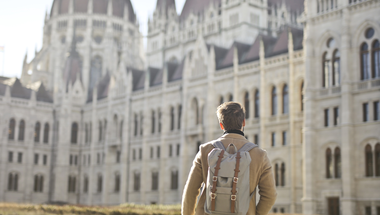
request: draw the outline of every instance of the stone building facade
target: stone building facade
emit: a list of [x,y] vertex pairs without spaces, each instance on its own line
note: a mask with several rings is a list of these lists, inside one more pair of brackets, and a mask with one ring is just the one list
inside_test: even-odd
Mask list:
[[266,149],[273,165],[278,195],[273,211],[312,214],[380,214],[380,192],[375,192],[380,186],[380,46],[379,0],[356,1],[342,0],[315,1],[237,0],[187,0],[180,15],[176,13],[174,0],[157,0],[156,8],[148,23],[147,48],[143,48],[142,37],[133,7],[129,0],[55,0],[49,15],[45,19],[43,46],[31,62],[24,61],[21,79],[0,77],[0,132],[0,201],[41,203],[61,201],[74,204],[111,205],[127,202],[142,204],[175,204],[180,202],[183,187],[199,145],[222,135],[215,113],[218,104],[227,101],[239,101],[245,106],[247,114],[245,132],[247,139]]

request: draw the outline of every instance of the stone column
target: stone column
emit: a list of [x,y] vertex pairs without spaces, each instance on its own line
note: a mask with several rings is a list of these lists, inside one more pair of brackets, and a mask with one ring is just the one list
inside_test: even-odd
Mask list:
[[297,150],[296,133],[296,129],[295,122],[297,111],[297,97],[298,89],[295,82],[294,59],[293,38],[292,34],[291,29],[288,29],[288,54],[289,58],[288,62],[289,64],[289,85],[288,90],[289,88],[288,94],[289,104],[289,132],[290,158],[291,158],[289,167],[290,173],[290,196],[291,194],[290,203],[291,201],[290,210],[291,213],[295,213],[296,207],[297,196],[296,191],[297,180],[297,172],[299,171],[296,164],[298,156]]
[[167,93],[166,95],[165,91],[167,86],[168,74],[168,70],[166,64],[163,69],[163,82],[162,86],[163,92],[161,102],[162,100],[161,109],[162,116],[161,119],[161,123],[162,127],[161,134],[160,155],[159,162],[159,181],[158,179],[159,184],[158,188],[159,194],[158,204],[164,204],[165,202],[165,190],[167,189],[165,186],[165,182],[166,174],[169,174],[169,172],[166,172],[167,162],[167,154],[165,153],[167,148],[167,138],[168,134],[170,131],[170,105],[168,101],[167,103],[168,98],[166,98]]
[[316,65],[318,62],[314,54],[314,51],[312,47],[314,47],[314,42],[310,36],[313,32],[311,30],[310,25],[307,25],[304,31],[304,47],[305,81],[305,91],[304,106],[305,104],[304,113],[304,136],[303,140],[304,140],[302,157],[303,161],[303,196],[302,200],[303,204],[303,213],[306,215],[315,214],[317,207],[317,199],[314,193],[315,191],[316,182],[315,180],[317,172],[316,173],[314,168],[315,160],[315,150],[317,142],[316,137],[315,118],[314,116],[316,112],[315,108],[315,90],[317,86],[315,81],[320,73],[316,72],[314,68],[318,68]]
[[260,69],[260,93],[259,91],[260,97],[260,102],[259,106],[260,111],[259,115],[260,123],[260,133],[259,140],[260,148],[261,148],[265,149],[267,144],[266,143],[266,136],[267,136],[265,127],[266,121],[266,120],[269,116],[268,117],[267,109],[268,99],[266,99],[268,96],[266,91],[267,87],[266,85],[265,70],[265,49],[263,40],[261,40],[260,43],[260,51],[259,55]]
[[134,178],[130,173],[129,162],[130,164],[130,141],[131,129],[133,129],[131,125],[133,119],[131,113],[131,89],[132,82],[129,77],[131,73],[128,73],[127,82],[129,86],[125,86],[127,90],[126,92],[124,109],[123,128],[122,133],[123,131],[123,137],[121,141],[121,145],[120,172],[120,192],[119,203],[126,203],[129,199],[129,182]]
[[354,80],[353,75],[355,71],[352,70],[351,61],[352,57],[350,57],[352,50],[350,46],[350,15],[348,9],[344,7],[343,12],[342,21],[341,54],[341,72],[342,77],[341,92],[341,111],[340,115],[341,123],[341,160],[342,176],[341,174],[342,182],[342,188],[341,213],[347,215],[354,215],[355,213],[356,203],[354,199],[356,198],[355,189],[354,169],[351,167],[354,167],[356,163],[353,159],[356,146],[354,142],[354,126],[353,128],[354,120],[354,104],[351,86],[351,84]]
[[93,95],[91,115],[92,120],[91,125],[91,135],[90,140],[91,138],[90,145],[91,143],[90,152],[90,162],[89,166],[90,166],[89,170],[88,179],[89,182],[88,187],[88,191],[87,196],[88,194],[88,198],[87,204],[92,205],[93,203],[93,193],[95,189],[96,181],[95,167],[96,165],[96,151],[95,151],[98,138],[98,129],[97,108],[97,89],[96,86],[93,90]]
[[[29,108],[28,112],[30,117],[24,119],[25,121],[24,139],[22,143],[26,146],[25,157],[26,165],[23,166],[24,170],[23,175],[19,175],[19,182],[18,180],[19,190],[20,190],[22,182],[24,182],[24,191],[23,202],[31,202],[32,200],[34,180],[33,171],[36,165],[34,163],[34,149],[33,151],[35,145],[34,140],[34,131],[36,119],[35,120],[36,112],[36,95],[35,91],[32,91],[31,99],[29,102]],[[16,157],[16,152],[12,152],[14,153],[13,157],[14,161]],[[38,162],[40,162],[42,158],[40,153]],[[15,136],[15,140],[18,141],[18,136],[19,135]],[[40,139],[41,141],[41,134]]]

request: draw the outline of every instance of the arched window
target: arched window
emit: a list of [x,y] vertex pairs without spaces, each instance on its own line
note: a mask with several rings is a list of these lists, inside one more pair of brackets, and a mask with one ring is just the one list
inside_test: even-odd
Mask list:
[[282,110],[283,114],[287,114],[289,111],[289,97],[288,86],[285,84],[283,88],[282,97],[282,104],[283,108]]
[[119,133],[119,137],[122,142],[123,138],[123,120],[121,120],[120,124]]
[[98,175],[97,182],[97,192],[100,193],[102,192],[102,175]]
[[158,190],[158,180],[159,180],[158,176],[158,172],[152,172],[152,187],[151,187],[153,191]]
[[93,142],[92,141],[92,122],[90,122],[89,125],[89,143]]
[[276,87],[274,87],[272,88],[271,103],[272,101],[271,107],[271,111],[272,115],[276,115],[277,113],[277,100]]
[[258,118],[260,113],[260,97],[259,90],[257,90],[255,91],[255,95],[254,110],[255,118]]
[[136,172],[134,174],[134,191],[139,191],[140,189],[140,173]]
[[43,176],[41,175],[35,175],[34,178],[34,192],[43,192]]
[[152,134],[155,133],[155,120],[156,122],[155,117],[155,111],[153,110],[151,114],[152,114],[151,117],[151,132]]
[[182,111],[182,105],[179,105],[178,108],[178,122],[177,126],[178,124],[178,129],[182,128],[181,127],[181,123]]
[[335,174],[335,178],[341,178],[341,155],[340,148],[338,147],[336,147],[334,153],[334,164]]
[[233,101],[233,95],[231,93],[229,96],[229,101]]
[[161,122],[162,114],[160,110],[158,110],[158,131],[160,134],[161,131],[161,126],[162,128],[161,124],[162,126]]
[[174,111],[174,107],[171,107],[170,110],[170,130],[174,130],[174,121],[175,123],[174,116],[175,118]]
[[244,101],[245,114],[245,118],[248,119],[249,117],[249,110],[250,112],[249,105],[249,93],[247,92],[245,92]]
[[198,102],[196,98],[194,98],[192,104],[192,110],[194,111],[195,125],[198,125],[199,123],[199,111]]
[[380,176],[380,143],[377,143],[375,147],[375,174],[376,176]]
[[340,52],[337,50],[335,50],[333,54],[333,58],[332,63],[333,61],[332,74],[332,85],[335,86],[339,86],[340,84]]
[[78,124],[75,122],[73,122],[71,128],[71,143],[75,144],[77,143],[78,131]]
[[40,139],[40,131],[41,127],[40,122],[37,122],[35,125],[34,138],[34,142],[38,143]]
[[93,89],[99,80],[102,74],[102,58],[99,56],[95,56],[91,61],[91,65],[89,81],[89,88],[90,90]]
[[88,176],[85,176],[84,179],[83,192],[86,193],[88,192],[89,183]]
[[279,173],[278,172],[279,170],[277,162],[275,165],[275,185],[278,186],[279,186]]
[[18,140],[20,141],[24,141],[25,129],[25,121],[23,120],[21,120],[19,126]]
[[304,82],[302,82],[301,86],[300,99],[301,97],[300,102],[300,108],[302,112],[304,109]]
[[380,44],[378,40],[376,40],[373,42],[372,49],[372,77],[375,78],[380,78]]
[[281,186],[285,186],[285,163],[282,163],[281,166]]
[[178,189],[178,172],[179,171],[175,170],[171,172],[171,189],[174,190]]
[[118,130],[119,132],[118,125],[118,118],[116,114],[115,114],[113,118],[113,131],[115,135],[115,137],[114,135],[115,141],[118,137]]
[[365,164],[366,176],[368,177],[373,176],[373,166],[372,149],[371,147],[368,143],[365,148]]
[[360,56],[361,62],[361,80],[366,80],[370,78],[370,67],[369,56],[369,52],[367,43],[363,43],[361,46]]
[[326,151],[326,178],[332,178],[333,170],[332,153],[330,148],[329,147]]
[[12,119],[10,119],[9,126],[8,135],[8,139],[10,140],[14,140],[15,136],[15,121],[12,117]]
[[16,173],[9,173],[8,178],[8,191],[17,191],[18,189],[18,174]]
[[120,175],[121,174],[117,173],[115,175],[115,185],[114,190],[115,192],[119,192],[120,190]]
[[323,56],[323,60],[322,65],[323,69],[322,76],[322,87],[327,88],[330,86],[330,79],[329,81],[330,75],[330,61],[331,60],[327,59],[327,52],[325,52]]
[[134,116],[134,136],[137,136],[138,134],[138,116],[136,113]]
[[68,192],[71,193],[75,193],[76,191],[76,177],[74,176],[69,176],[68,181]]
[[219,104],[223,104],[224,103],[224,99],[223,96],[220,96],[219,100]]
[[103,131],[102,140],[105,140],[106,139],[107,129],[107,120],[105,119],[103,123]]
[[103,141],[102,140],[102,132],[103,130],[102,123],[103,122],[99,121],[99,137],[98,135],[99,138],[99,142]]
[[43,143],[48,143],[49,141],[49,130],[50,128],[49,123],[45,123],[44,128],[44,129]]
[[88,141],[88,125],[89,124],[85,123],[85,142],[87,145]]
[[142,111],[140,114],[140,128],[139,126],[140,132],[141,137],[143,134],[144,117]]

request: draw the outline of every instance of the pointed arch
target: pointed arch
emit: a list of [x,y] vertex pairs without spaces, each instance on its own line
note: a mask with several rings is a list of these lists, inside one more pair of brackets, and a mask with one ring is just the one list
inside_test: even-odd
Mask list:
[[25,121],[23,120],[21,120],[19,124],[18,139],[20,141],[24,141],[25,133]]
[[274,85],[271,92],[271,112],[273,116],[277,114],[277,95],[276,88]]
[[39,142],[40,138],[40,134],[41,126],[40,122],[36,122],[34,130],[34,142],[37,143]]
[[156,115],[154,110],[152,110],[151,113],[151,133],[154,134],[155,132],[155,127],[156,119]]
[[339,86],[340,84],[341,79],[340,72],[340,53],[338,49],[335,49],[333,53],[332,62],[332,85],[335,86]]
[[254,117],[257,118],[260,116],[260,94],[258,89],[255,90],[254,103]]
[[303,111],[304,109],[304,81],[301,82],[300,93],[300,110]]
[[370,78],[370,66],[369,49],[368,44],[365,42],[363,42],[360,47],[360,65],[361,65],[360,69],[361,75],[360,73],[361,80],[366,80]]
[[49,132],[50,128],[49,123],[45,123],[44,128],[43,143],[48,143],[49,141]]
[[248,119],[250,114],[250,105],[249,94],[247,90],[244,94],[244,101],[245,115],[245,119]]
[[73,122],[71,126],[71,143],[73,144],[77,144],[78,140],[78,124],[77,122]]
[[372,49],[371,53],[372,57],[372,78],[380,78],[380,45],[379,40],[374,40],[372,44]]
[[326,163],[326,178],[332,178],[333,170],[333,164],[332,157],[332,153],[330,148],[327,148],[326,151],[325,155]]
[[14,140],[15,138],[15,125],[16,127],[15,119],[13,118],[11,118],[9,124],[8,135],[8,139],[10,140]]
[[375,146],[375,176],[378,176],[376,177],[380,176],[380,143],[377,143]]
[[365,166],[366,176],[369,177],[373,176],[373,163],[372,148],[370,144],[367,144],[365,148]]
[[284,114],[288,114],[289,112],[289,93],[287,84],[286,83],[283,87],[282,94],[282,113]]
[[334,164],[335,174],[335,178],[341,178],[341,152],[340,147],[336,147],[334,151]]

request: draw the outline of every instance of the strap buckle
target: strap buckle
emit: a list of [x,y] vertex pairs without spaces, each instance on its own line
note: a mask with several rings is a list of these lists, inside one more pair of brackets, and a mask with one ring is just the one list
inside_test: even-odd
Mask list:
[[236,201],[236,195],[231,195],[231,201]]
[[215,199],[216,197],[216,193],[210,193],[210,195],[211,199]]
[[236,183],[237,185],[238,181],[238,177],[234,177],[233,179],[233,183]]
[[217,176],[213,176],[213,177],[212,181],[215,182],[217,181]]

